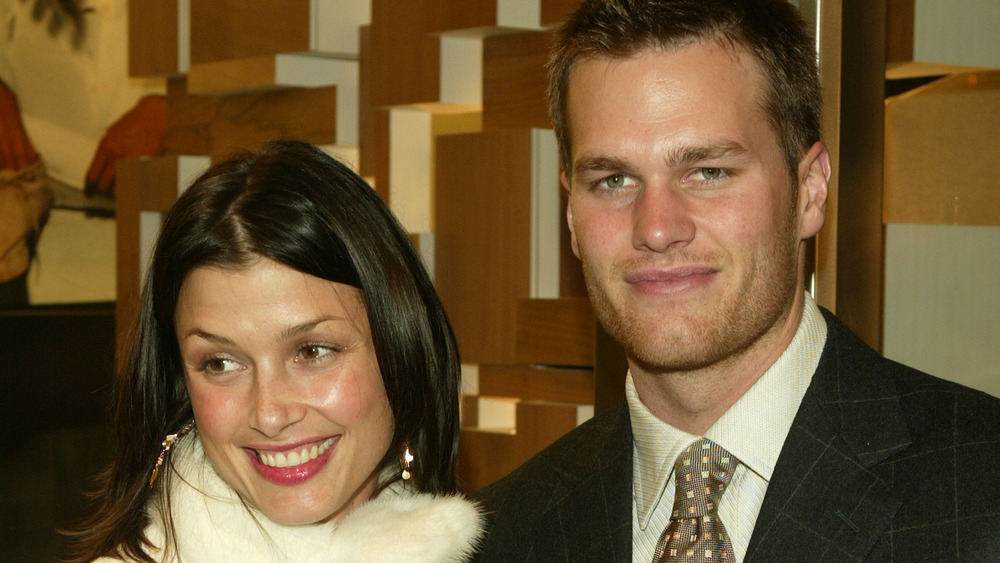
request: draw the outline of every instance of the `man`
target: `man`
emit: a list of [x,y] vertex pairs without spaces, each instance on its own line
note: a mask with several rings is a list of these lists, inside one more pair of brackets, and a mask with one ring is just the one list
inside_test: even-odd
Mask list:
[[482,556],[483,561],[935,561],[1000,560],[1000,400],[923,374],[880,357],[805,293],[804,250],[823,224],[831,159],[819,138],[820,97],[813,45],[795,9],[783,0],[605,0],[586,2],[564,26],[550,62],[550,107],[564,159],[563,186],[569,191],[568,222],[599,322],[624,347],[629,365],[625,401],[571,432],[506,478],[477,494],[494,513]]

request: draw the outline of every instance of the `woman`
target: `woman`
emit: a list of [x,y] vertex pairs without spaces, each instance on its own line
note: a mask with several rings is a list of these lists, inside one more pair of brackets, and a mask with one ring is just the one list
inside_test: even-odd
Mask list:
[[101,509],[76,535],[77,562],[103,557],[110,561],[463,561],[471,554],[481,534],[481,517],[473,504],[455,494],[454,466],[458,433],[459,361],[451,328],[426,272],[403,231],[376,193],[349,169],[308,144],[284,140],[214,166],[181,196],[165,220],[145,285],[136,334],[116,390],[118,455],[105,475]]

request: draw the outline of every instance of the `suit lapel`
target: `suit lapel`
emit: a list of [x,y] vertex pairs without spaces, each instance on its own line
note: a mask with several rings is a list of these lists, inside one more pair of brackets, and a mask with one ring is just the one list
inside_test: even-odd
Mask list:
[[632,477],[631,430],[627,407],[622,400],[622,406],[594,436],[596,440],[590,444],[581,444],[577,460],[559,466],[558,481],[546,510],[537,518],[531,559],[541,561],[631,561],[631,487]]
[[785,442],[770,483],[749,545],[747,561],[804,560],[863,560],[887,528],[900,505],[886,481],[892,477],[879,475],[877,464],[908,446],[910,442],[891,377],[879,371],[885,361],[825,310],[828,327],[828,336],[822,357]]

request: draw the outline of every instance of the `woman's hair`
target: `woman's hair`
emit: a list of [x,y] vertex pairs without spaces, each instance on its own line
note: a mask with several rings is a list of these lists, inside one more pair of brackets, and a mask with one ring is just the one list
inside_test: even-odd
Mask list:
[[448,319],[424,267],[401,225],[374,191],[357,174],[313,146],[297,141],[274,141],[255,154],[241,154],[210,168],[181,196],[166,217],[144,285],[137,325],[114,389],[114,424],[117,434],[117,455],[102,476],[101,509],[75,535],[78,562],[109,554],[150,561],[144,550],[147,502],[167,497],[163,475],[151,488],[148,481],[165,436],[178,431],[193,417],[174,327],[174,316],[181,285],[190,272],[199,267],[243,268],[264,257],[310,275],[360,288],[365,303],[375,353],[394,420],[394,436],[377,472],[398,463],[405,442],[415,457],[411,465],[414,486],[423,492],[444,493],[455,491],[454,469],[459,429],[458,409],[460,366],[456,344]]

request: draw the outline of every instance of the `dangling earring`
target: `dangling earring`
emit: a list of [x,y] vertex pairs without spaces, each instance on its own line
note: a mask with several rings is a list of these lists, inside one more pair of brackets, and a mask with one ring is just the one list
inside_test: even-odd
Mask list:
[[194,428],[195,422],[193,419],[177,433],[167,435],[162,443],[162,449],[156,461],[151,475],[149,481],[149,486],[152,487],[158,477],[162,465],[167,455],[176,443],[190,432]]
[[412,477],[412,473],[410,471],[410,465],[414,458],[414,457],[410,451],[408,444],[404,444],[404,452],[402,457],[402,461],[403,469],[401,474],[402,480],[408,480]]

